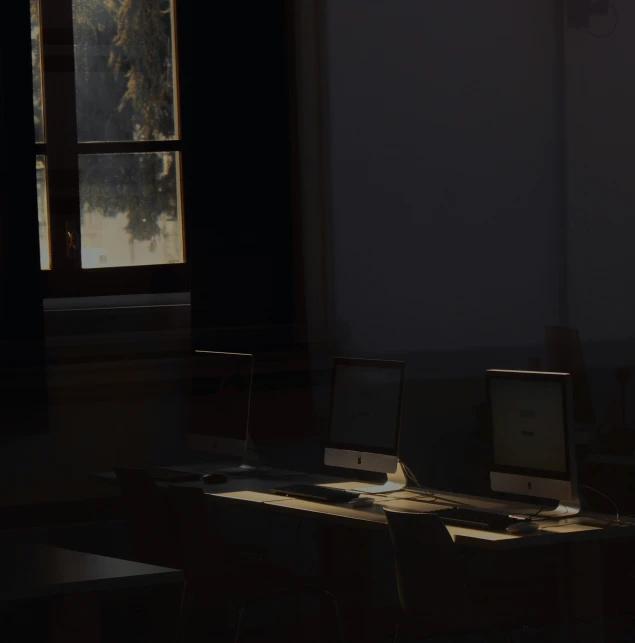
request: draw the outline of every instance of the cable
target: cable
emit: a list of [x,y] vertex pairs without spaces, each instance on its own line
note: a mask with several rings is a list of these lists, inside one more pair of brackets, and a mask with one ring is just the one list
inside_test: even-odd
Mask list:
[[423,488],[417,479],[415,475],[408,465],[404,462],[400,460],[400,462],[406,474],[406,477],[410,479],[414,484],[416,489],[423,494],[431,497],[435,499],[438,497],[435,494]]
[[614,507],[616,511],[616,521],[619,525],[620,519],[619,510],[617,504],[608,496],[602,492],[594,488],[587,485],[578,484],[578,487],[583,488],[590,490],[610,501]]
[[418,481],[416,477],[412,471],[408,466],[406,463],[401,460],[400,461],[400,462],[406,474],[407,478],[410,478],[417,488],[421,488],[421,486]]
[[609,3],[614,15],[614,22],[613,26],[610,31],[604,34],[598,34],[594,33],[588,28],[585,29],[587,33],[593,37],[598,38],[608,38],[614,33],[617,28],[619,20],[617,9],[613,1],[611,0]]
[[536,512],[526,517],[526,520],[530,521],[537,517],[541,512],[545,510],[545,507],[543,506]]
[[414,474],[407,464],[400,459],[399,461],[403,468],[407,478],[411,480],[414,483],[415,489],[423,495],[427,496],[435,500],[439,500],[455,505],[462,505],[469,506],[469,503],[463,502],[449,498],[445,498],[422,487]]

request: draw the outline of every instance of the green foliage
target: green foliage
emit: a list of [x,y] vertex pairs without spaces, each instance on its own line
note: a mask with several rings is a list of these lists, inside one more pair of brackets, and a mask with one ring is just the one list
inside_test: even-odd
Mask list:
[[116,10],[115,17],[117,32],[112,44],[109,65],[117,74],[124,73],[127,79],[127,89],[121,100],[120,111],[128,104],[132,105],[135,136],[137,140],[160,140],[174,134],[174,118],[172,102],[173,92],[173,75],[171,49],[171,16],[169,0],[111,0],[110,6]]
[[[171,19],[171,0],[74,0],[74,30],[77,83],[78,136],[80,141],[141,141],[170,139],[175,136]],[[177,177],[173,154],[82,155],[79,162],[82,175],[81,197],[83,210],[100,212],[103,216],[114,217],[124,211],[128,220],[126,230],[132,239],[151,242],[151,248],[155,247],[160,233],[159,219],[162,214],[173,220],[177,217],[176,184]]]
[[40,53],[40,37],[39,14],[38,0],[30,0],[31,32],[31,47],[33,78],[33,93],[34,113],[35,141],[42,141],[44,136],[42,110],[42,83]]

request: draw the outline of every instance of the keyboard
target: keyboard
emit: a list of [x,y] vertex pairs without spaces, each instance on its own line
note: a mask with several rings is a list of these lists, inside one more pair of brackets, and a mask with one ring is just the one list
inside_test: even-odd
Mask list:
[[153,480],[160,482],[176,483],[194,481],[200,481],[202,474],[198,473],[186,472],[169,469],[159,468],[153,468],[148,470]]
[[495,531],[504,530],[509,526],[520,521],[503,514],[497,514],[473,509],[461,508],[448,508],[437,510],[432,512],[439,516],[445,523],[472,528],[483,529]]
[[270,490],[271,493],[284,496],[312,500],[327,503],[346,503],[360,496],[359,492],[353,492],[316,485],[302,484],[295,484],[276,488]]

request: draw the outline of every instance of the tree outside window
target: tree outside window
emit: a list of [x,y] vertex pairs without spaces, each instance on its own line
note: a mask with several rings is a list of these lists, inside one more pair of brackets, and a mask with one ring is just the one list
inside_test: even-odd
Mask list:
[[[74,269],[122,268],[185,263],[181,193],[181,149],[176,73],[175,0],[31,0],[31,26],[37,178],[39,203],[41,267],[54,272],[70,258],[75,242],[78,246]],[[74,68],[73,83],[57,71],[65,46]],[[73,25],[46,23],[66,14]],[[53,34],[67,34],[68,41],[53,40]],[[65,236],[63,244],[56,241],[58,233]]]

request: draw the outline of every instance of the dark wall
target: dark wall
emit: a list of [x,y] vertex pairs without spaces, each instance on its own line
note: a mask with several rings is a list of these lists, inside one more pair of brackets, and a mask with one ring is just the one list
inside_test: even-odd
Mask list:
[[[485,347],[526,347],[543,344],[543,326],[558,322],[563,303],[570,312],[568,323],[579,329],[583,342],[591,342],[595,360],[620,359],[607,343],[633,340],[635,309],[629,296],[635,272],[631,265],[633,166],[635,88],[631,66],[635,10],[629,3],[617,3],[618,25],[608,38],[597,38],[583,28],[567,28],[554,9],[559,3],[546,0],[510,4],[500,0],[473,3],[466,0],[451,3],[372,0],[363,4],[347,0],[327,4],[328,89],[335,315],[348,337],[341,333],[344,346],[357,353],[401,353]],[[611,10],[606,16],[591,16],[589,30],[597,35],[609,34],[616,18]],[[566,142],[565,174],[559,165],[562,136]],[[563,298],[558,285],[565,271],[568,288]],[[559,69],[564,62],[565,84],[560,96]],[[561,210],[558,192],[566,190],[566,208]],[[598,344],[607,342],[606,359],[600,357]],[[558,125],[564,97],[565,128]],[[564,34],[564,49],[559,51],[560,34]],[[561,225],[567,241],[561,245]]]
[[[187,170],[188,210],[188,255],[192,266],[193,322],[195,332],[227,326],[287,326],[292,323],[293,307],[290,156],[289,95],[285,2],[250,3],[248,13],[241,3],[214,4],[207,22],[197,6],[195,12],[185,4],[181,13],[181,30],[187,30],[181,59],[187,85],[184,89],[184,136],[188,138],[191,160]],[[200,23],[213,25],[211,38],[201,38]],[[242,345],[242,351],[255,350],[253,338]],[[201,91],[202,82],[206,85],[205,100]]]
[[544,324],[558,323],[559,252],[557,46],[553,0],[487,1],[337,0],[327,3],[328,105],[335,316],[349,331],[348,349],[362,355],[541,343]]
[[[292,67],[293,36],[291,32],[292,2],[280,1],[250,4],[248,13],[239,2],[214,6],[212,24],[221,25],[212,39],[191,38],[186,44],[188,83],[195,89],[199,72],[210,74],[214,108],[213,117],[208,101],[196,101],[192,91],[185,123],[209,125],[209,139],[198,136],[190,141],[188,249],[192,270],[192,340],[194,348],[255,353],[256,361],[249,434],[268,461],[282,457],[289,440],[301,440],[318,432],[313,411],[309,358],[304,329],[304,296],[294,291],[301,265],[298,257],[302,240],[298,235],[299,212],[295,206],[292,174],[295,139],[293,128],[294,85]],[[202,21],[198,6],[194,17],[196,26]]]
[[[635,167],[635,121],[633,117],[635,106],[635,77],[633,63],[635,52],[635,6],[628,2],[616,2],[619,24],[608,38],[593,37],[583,29],[569,29],[566,33],[567,102],[570,287],[572,321],[589,341],[632,340],[635,336],[635,302],[631,295],[635,286],[635,258],[633,254],[635,189],[632,178]],[[594,34],[607,34],[614,26],[615,15],[610,11],[608,16],[591,17],[589,28]]]

